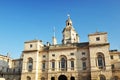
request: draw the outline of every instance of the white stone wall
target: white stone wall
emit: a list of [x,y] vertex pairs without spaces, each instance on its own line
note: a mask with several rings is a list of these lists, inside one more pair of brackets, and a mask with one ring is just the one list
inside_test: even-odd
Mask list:
[[[83,69],[82,62],[85,61],[86,62],[87,70],[90,70],[90,66],[89,53],[89,49],[87,47],[86,49],[82,48],[80,50],[79,48],[76,54],[77,63],[76,61],[77,64],[76,64],[78,71],[83,71]],[[86,58],[86,60],[82,60],[82,58]],[[85,55],[82,55],[83,52],[85,52]]]
[[[107,33],[98,33],[100,34],[94,33],[96,34],[90,34],[89,37],[89,43],[92,44],[98,44],[107,43],[108,42],[107,39]],[[97,36],[98,37],[101,39],[98,41],[96,41]]]
[[29,50],[27,51],[34,50],[41,50],[39,49],[43,46],[42,42],[41,42],[38,40],[35,40],[31,41],[25,42],[24,47],[24,51],[26,51]]

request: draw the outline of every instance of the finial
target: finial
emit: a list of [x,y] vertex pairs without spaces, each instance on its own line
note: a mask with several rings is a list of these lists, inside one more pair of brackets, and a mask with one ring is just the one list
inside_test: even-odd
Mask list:
[[53,29],[54,35],[55,38],[55,25]]
[[70,14],[67,14],[68,18],[70,18]]

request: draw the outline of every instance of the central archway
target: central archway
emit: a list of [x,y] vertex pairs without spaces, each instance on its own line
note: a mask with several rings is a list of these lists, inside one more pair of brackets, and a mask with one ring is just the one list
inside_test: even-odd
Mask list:
[[64,75],[60,75],[58,79],[59,80],[67,80],[67,77]]
[[75,77],[72,76],[70,79],[71,80],[75,80]]

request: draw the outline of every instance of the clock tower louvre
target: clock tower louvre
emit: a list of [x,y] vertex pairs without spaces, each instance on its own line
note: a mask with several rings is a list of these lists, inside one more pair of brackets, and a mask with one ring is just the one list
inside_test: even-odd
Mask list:
[[68,18],[66,21],[66,26],[63,30],[62,35],[63,33],[63,38],[62,42],[63,44],[74,43],[79,43],[79,36],[75,30],[73,26],[72,21],[69,15]]

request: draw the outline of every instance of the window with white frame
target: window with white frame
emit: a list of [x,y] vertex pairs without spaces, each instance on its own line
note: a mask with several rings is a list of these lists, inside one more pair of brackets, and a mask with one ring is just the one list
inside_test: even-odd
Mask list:
[[74,62],[75,61],[71,60],[71,70],[74,70]]
[[97,55],[97,60],[99,69],[103,69],[105,66],[105,64],[104,55],[101,53]]
[[83,61],[82,64],[83,70],[86,70],[86,61]]
[[28,58],[28,64],[27,62],[28,67],[27,65],[28,68],[28,71],[32,71],[33,67],[33,59],[32,58]]
[[55,61],[50,62],[52,63],[52,70],[55,70]]
[[61,57],[60,61],[59,66],[61,70],[67,70],[67,58],[65,56],[61,56]]
[[42,65],[42,71],[45,71],[45,62],[43,62]]

